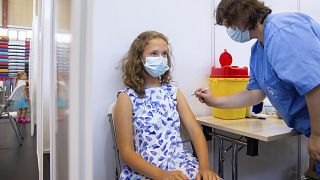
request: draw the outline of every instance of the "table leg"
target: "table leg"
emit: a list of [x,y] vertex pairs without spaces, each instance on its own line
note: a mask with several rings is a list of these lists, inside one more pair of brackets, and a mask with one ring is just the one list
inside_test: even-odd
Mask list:
[[238,145],[237,143],[233,143],[232,158],[232,180],[238,180]]
[[301,135],[298,135],[298,150],[297,165],[297,179],[300,180],[301,178]]
[[224,178],[224,151],[223,146],[224,142],[223,144],[223,139],[219,139],[219,164],[218,168],[219,167],[218,171],[219,171],[218,173],[219,177]]

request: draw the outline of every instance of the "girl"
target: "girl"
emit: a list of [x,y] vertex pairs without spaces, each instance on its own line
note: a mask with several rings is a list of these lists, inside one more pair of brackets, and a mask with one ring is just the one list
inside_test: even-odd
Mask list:
[[17,74],[16,83],[16,87],[22,84],[23,84],[27,85],[25,87],[24,93],[20,101],[16,101],[14,105],[15,110],[17,110],[17,112],[18,122],[22,123],[26,123],[30,122],[30,119],[26,118],[27,111],[28,107],[29,95],[28,87],[29,89],[29,84],[27,80],[27,73],[25,72],[18,72]]
[[[184,96],[178,88],[169,84],[171,80],[170,70],[171,64],[171,60],[167,37],[160,33],[153,31],[148,31],[140,34],[133,42],[126,56],[124,57],[122,66],[124,83],[127,88],[119,92],[115,112],[115,120],[117,141],[121,158],[125,164],[119,179],[197,179],[214,180],[219,178],[211,169],[208,158],[207,144],[201,129],[188,105]],[[199,161],[184,149],[180,136],[180,122],[184,125],[194,145],[196,153]]]

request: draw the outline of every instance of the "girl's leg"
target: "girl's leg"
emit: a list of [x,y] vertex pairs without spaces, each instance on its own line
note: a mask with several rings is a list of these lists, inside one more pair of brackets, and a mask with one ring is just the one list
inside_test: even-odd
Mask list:
[[22,109],[18,109],[17,112],[17,116],[18,122],[22,122],[21,116],[22,112]]
[[23,109],[22,112],[21,117],[23,122],[26,123],[31,122],[29,121],[31,120],[26,117],[27,113],[27,109]]

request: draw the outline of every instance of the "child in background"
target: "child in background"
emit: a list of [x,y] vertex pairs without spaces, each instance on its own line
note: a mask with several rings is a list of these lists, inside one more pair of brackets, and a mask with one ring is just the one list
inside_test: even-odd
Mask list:
[[[126,56],[124,57],[122,65],[124,84],[128,87],[119,92],[115,110],[115,123],[118,146],[121,158],[125,164],[119,178],[121,179],[196,179],[215,180],[220,178],[211,169],[208,156],[208,151],[206,141],[202,131],[193,114],[183,94],[177,87],[170,85],[171,79],[170,69],[171,65],[171,60],[169,46],[167,37],[160,33],[153,31],[147,31],[140,34],[133,42]],[[180,135],[180,123],[182,123],[186,129],[195,148],[198,160],[184,149]]]
[[20,101],[16,101],[14,104],[14,109],[17,110],[17,114],[18,122],[22,123],[26,123],[30,122],[30,118],[29,120],[26,116],[28,107],[29,97],[29,84],[27,80],[27,73],[25,72],[19,72],[17,73],[16,84],[15,88],[16,87],[20,85],[25,84],[25,89]]

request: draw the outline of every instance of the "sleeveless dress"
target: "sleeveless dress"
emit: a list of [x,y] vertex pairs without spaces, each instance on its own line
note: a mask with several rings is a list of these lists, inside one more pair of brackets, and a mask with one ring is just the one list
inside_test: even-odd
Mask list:
[[[176,96],[178,88],[171,85],[165,84],[160,87],[145,88],[145,95],[142,99],[136,94],[134,90],[128,88],[119,92],[124,92],[129,95],[132,103],[133,112],[132,117],[134,145],[136,153],[140,154],[145,160],[162,169],[167,171],[180,170],[191,179],[195,179],[198,172],[199,167],[197,159],[194,157],[184,149],[180,135],[180,122],[179,115],[177,111],[177,100]],[[121,180],[131,180],[150,179],[141,175],[140,175],[128,166],[124,164],[120,177]]]
[[[25,95],[25,94],[21,97],[20,101],[15,101],[14,104],[14,110],[25,109],[29,108],[28,107],[28,104],[27,99]],[[23,84],[26,85],[26,80],[18,80],[17,83],[16,87],[17,87]]]

